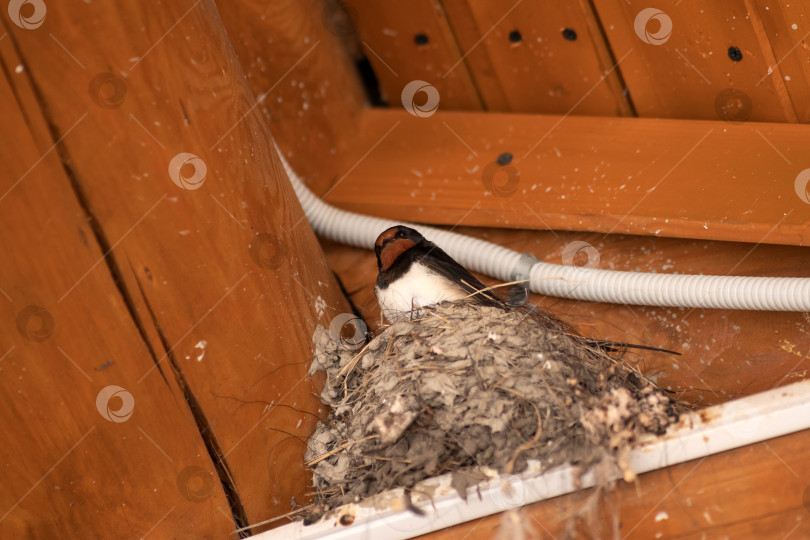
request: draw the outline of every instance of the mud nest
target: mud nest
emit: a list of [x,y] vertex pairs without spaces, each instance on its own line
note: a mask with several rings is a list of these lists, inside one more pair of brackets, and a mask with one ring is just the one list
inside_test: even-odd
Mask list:
[[324,370],[328,377],[320,398],[333,409],[328,419],[318,425],[309,442],[305,458],[313,473],[317,513],[394,488],[410,489],[422,479],[453,472],[453,485],[465,499],[467,487],[485,478],[479,471],[489,468],[505,474],[523,472],[529,460],[538,460],[543,471],[561,464],[575,464],[581,471],[609,462],[626,481],[635,478],[626,459],[631,446],[642,433],[662,434],[677,418],[678,404],[621,359],[571,332],[566,326],[533,307],[509,310],[458,303],[445,303],[426,309],[418,319],[393,323],[359,351],[345,346],[320,326],[313,337],[315,352],[311,373]]

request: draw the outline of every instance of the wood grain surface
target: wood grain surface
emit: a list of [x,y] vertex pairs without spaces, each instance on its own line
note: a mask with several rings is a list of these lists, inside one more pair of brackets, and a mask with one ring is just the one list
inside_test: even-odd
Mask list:
[[[708,119],[724,118],[722,111],[738,100],[744,101],[741,116],[746,120],[770,122],[797,122],[797,116],[779,69],[776,59],[754,1],[736,0],[710,7],[696,2],[664,1],[651,6],[649,2],[634,0],[594,0],[593,4],[614,56],[623,61],[618,65],[638,116],[645,117]],[[733,60],[728,50],[733,46],[738,53]]]
[[487,111],[558,114],[573,113],[582,115],[627,116],[633,114],[611,54],[588,2],[562,2],[539,1],[508,3],[495,1],[442,0],[456,38],[462,50],[468,51],[465,59]]
[[336,0],[289,0],[270,2],[254,0],[218,1],[220,14],[256,102],[256,106],[289,163],[316,193],[324,193],[337,177],[339,159],[356,136],[360,117],[365,104],[365,94],[352,59],[343,44],[345,40],[356,37],[347,15]]
[[789,95],[799,122],[810,123],[810,49],[805,45],[810,34],[810,5],[804,2],[780,2],[773,0],[754,0],[754,4],[773,53],[775,63],[769,71],[768,78],[775,79],[781,77]]
[[[2,215],[4,246],[13,256],[0,275],[6,324],[2,331],[4,371],[4,414],[17,428],[5,450],[10,476],[4,479],[1,528],[9,538],[27,529],[53,537],[225,537],[234,527],[276,516],[306,501],[308,477],[303,465],[304,441],[321,412],[316,383],[306,376],[314,328],[348,309],[272,148],[270,138],[211,0],[151,6],[74,3],[48,6],[46,27],[23,29],[4,18],[3,54],[5,123]],[[135,413],[124,423],[107,422],[95,408],[100,388],[114,383],[135,397]],[[28,305],[42,305],[54,320],[53,336],[44,343],[28,343],[15,326],[15,318]],[[122,393],[111,401],[119,409]]]
[[[144,337],[103,257],[106,249],[95,237],[91,220],[77,196],[48,134],[48,126],[36,107],[21,64],[10,39],[0,40],[0,114],[4,123],[0,135],[0,160],[4,164],[0,182],[0,242],[4,255],[0,270],[0,404],[4,436],[0,451],[3,468],[0,496],[0,536],[7,538],[143,537],[153,532],[168,537],[225,538],[235,527],[228,499],[175,377],[157,375],[138,385],[136,381],[154,366],[155,352]],[[98,396],[108,387],[120,387],[97,403]],[[60,132],[67,139],[77,133]],[[9,74],[16,79],[12,88]]]
[[[810,158],[805,150],[809,127],[802,125],[680,120],[443,112],[420,118],[403,111],[372,109],[365,113],[355,149],[346,155],[341,180],[333,186],[325,200],[346,209],[388,218],[452,225],[589,231],[810,246],[810,200],[797,189],[798,180],[810,178]],[[500,166],[496,160],[504,153],[511,154],[512,163]]]
[[[346,0],[345,4],[356,25],[362,48],[373,68],[384,98],[392,108],[403,108],[402,93],[406,85],[415,80],[425,82],[437,89],[440,97],[439,106],[444,109],[481,110],[482,103],[465,62],[465,51],[461,50],[448,21],[441,3],[431,0],[416,0],[408,2],[379,2],[372,0]],[[409,104],[424,105],[427,97],[420,91],[405,102]]]

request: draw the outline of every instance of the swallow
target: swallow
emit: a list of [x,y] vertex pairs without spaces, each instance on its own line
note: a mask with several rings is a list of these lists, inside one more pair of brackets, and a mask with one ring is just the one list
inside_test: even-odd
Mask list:
[[402,225],[397,225],[382,232],[376,240],[375,247],[378,269],[375,293],[385,319],[391,323],[410,316],[420,308],[442,302],[466,299],[473,303],[492,306],[505,307],[504,302],[447,253],[413,229]]
[[[419,308],[447,301],[466,300],[475,304],[497,307],[503,309],[513,309],[510,305],[495,294],[443,250],[423,237],[418,231],[403,225],[397,225],[382,232],[375,241],[375,254],[377,259],[378,273],[374,292],[385,319],[392,323],[400,319],[408,318],[419,312]],[[573,337],[587,346],[598,348],[606,352],[619,352],[628,348],[648,350],[673,354],[680,356],[678,352],[660,348],[622,342],[587,338],[575,332],[571,326],[551,314],[532,306],[528,310],[548,326]]]

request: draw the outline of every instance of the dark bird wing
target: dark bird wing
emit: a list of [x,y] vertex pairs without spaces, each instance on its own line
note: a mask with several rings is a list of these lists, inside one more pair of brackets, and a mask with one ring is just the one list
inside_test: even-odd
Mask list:
[[[425,241],[420,254],[414,259],[438,274],[460,285],[463,289],[474,295],[470,297],[484,304],[500,307],[507,307],[504,301],[494,294],[491,290],[487,290],[485,285],[439,247],[429,241]],[[542,316],[550,326],[574,336],[579,337],[585,345],[599,348],[608,352],[616,352],[630,348],[661,352],[680,356],[681,353],[661,348],[629,343],[580,337],[568,324],[546,312],[538,309]]]
[[487,287],[456,261],[440,248],[431,242],[425,241],[422,251],[414,260],[440,275],[456,283],[471,294],[471,298],[476,300],[486,305],[492,305],[504,308],[505,303],[490,290],[483,290]]

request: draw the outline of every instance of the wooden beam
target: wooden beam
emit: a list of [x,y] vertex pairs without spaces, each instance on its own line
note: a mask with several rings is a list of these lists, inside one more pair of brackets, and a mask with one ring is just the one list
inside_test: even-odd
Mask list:
[[217,2],[219,11],[254,98],[262,102],[257,108],[289,163],[316,193],[324,193],[338,174],[338,161],[356,134],[361,114],[365,106],[365,94],[356,68],[343,45],[346,32],[351,29],[350,20],[341,21],[338,17],[345,16],[336,0],[288,0],[269,2],[253,0],[227,0]]
[[[154,366],[156,352],[144,340],[104,259],[106,248],[94,235],[92,222],[75,193],[24,72],[29,65],[23,64],[8,36],[0,42],[0,117],[4,118],[0,134],[0,244],[3,248],[3,262],[0,266],[0,391],[3,428],[0,460],[3,464],[3,487],[0,491],[0,538],[73,538],[132,537],[227,537],[235,527],[227,497],[176,378],[155,376],[138,385],[135,381]],[[81,124],[58,132],[67,140],[81,134]],[[121,388],[101,395],[104,388]]]
[[[155,351],[151,363],[129,366],[114,379],[152,411],[143,430],[168,435],[156,441],[161,447],[172,435],[187,437],[163,404],[152,390],[173,379],[173,401],[197,423],[194,435],[206,443],[205,449],[195,453],[220,475],[215,480],[231,497],[235,519],[240,523],[260,521],[289,511],[293,502],[305,502],[310,475],[301,461],[305,440],[317,420],[320,408],[315,381],[307,376],[312,334],[317,324],[329,325],[335,315],[348,310],[272,146],[212,0],[187,0],[152,9],[140,4],[89,4],[79,1],[51,16],[40,30],[24,30],[7,22],[5,44],[14,44],[21,56],[19,73],[8,63],[12,80],[30,82],[30,88],[16,87],[15,93],[34,95],[23,115],[43,114],[53,137],[39,151],[59,158],[85,213],[70,212],[92,223],[92,234],[104,248],[104,258],[94,252],[73,266],[43,255],[32,264],[46,268],[64,297],[49,295],[40,302],[58,303],[62,319],[82,321],[96,332],[82,331],[84,350],[92,354],[97,336],[120,324],[96,297],[127,304],[131,324],[141,329],[142,346]],[[169,489],[186,463],[182,454],[173,457],[175,472],[159,485],[129,493],[122,484],[113,498],[85,483],[81,502],[89,520],[126,525],[146,504],[155,523],[175,505],[177,489]],[[191,499],[188,508],[177,506],[154,534],[168,537],[198,511]],[[85,463],[115,464],[100,444],[81,456]],[[21,241],[34,245],[42,240],[36,224],[15,231]],[[117,288],[100,290],[92,276],[111,272]],[[39,219],[62,221],[64,235],[88,234],[47,213]],[[116,425],[101,419],[97,432],[116,438]],[[51,383],[66,396],[72,388],[68,379]],[[108,507],[108,519],[99,520],[94,512],[97,507]],[[201,531],[195,536],[219,536],[220,527]],[[70,411],[74,404],[67,399],[53,410]],[[6,148],[14,148],[15,132],[8,131]],[[222,520],[220,512],[206,507],[211,520]],[[10,186],[17,176],[3,176],[3,185]],[[99,349],[115,359],[115,347]],[[129,481],[135,485],[143,480],[134,473]],[[26,167],[36,165],[29,152]],[[32,356],[42,363],[52,356]]]
[[[650,119],[437,112],[428,118],[417,118],[403,111],[369,110],[364,116],[360,135],[352,151],[345,156],[344,173],[325,199],[343,208],[388,218],[438,224],[589,231],[810,246],[810,208],[797,191],[797,177],[810,166],[806,148],[810,128],[801,125]],[[502,153],[512,153],[512,163],[501,167],[496,161]]]

